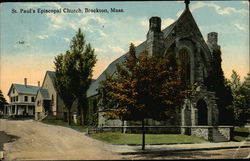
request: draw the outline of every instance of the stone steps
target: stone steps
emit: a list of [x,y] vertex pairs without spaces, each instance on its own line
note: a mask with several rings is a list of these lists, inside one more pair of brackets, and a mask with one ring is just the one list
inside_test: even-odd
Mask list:
[[219,131],[214,129],[213,132],[213,142],[227,142],[228,141]]

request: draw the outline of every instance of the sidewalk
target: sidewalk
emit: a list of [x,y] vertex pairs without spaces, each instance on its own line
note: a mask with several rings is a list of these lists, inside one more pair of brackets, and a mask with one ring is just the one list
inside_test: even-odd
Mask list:
[[210,150],[223,149],[238,148],[236,149],[245,148],[250,148],[250,141],[238,142],[234,142],[230,141],[232,142],[214,143],[207,143],[187,144],[182,144],[162,145],[146,145],[145,147],[145,151],[141,150],[141,146],[137,146],[121,145],[113,145],[110,150],[111,150],[114,152],[119,153],[125,155],[139,154],[146,153],[162,152],[171,151],[186,151],[205,150]]

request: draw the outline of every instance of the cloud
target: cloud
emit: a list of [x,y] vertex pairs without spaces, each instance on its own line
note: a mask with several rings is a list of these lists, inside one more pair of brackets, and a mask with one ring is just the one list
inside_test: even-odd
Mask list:
[[120,54],[124,54],[125,52],[125,50],[117,46],[109,46],[109,47],[113,53]]
[[[212,2],[210,3],[198,2],[196,3],[192,5],[191,5],[190,9],[192,12],[198,9],[205,7],[210,7],[215,9],[216,13],[220,14],[221,15],[227,15],[232,13],[247,14],[249,13],[249,11],[245,9],[238,9],[238,10],[232,7],[228,7],[224,8]],[[180,14],[180,10],[177,14],[177,15]]]
[[101,30],[98,30],[99,33],[101,37],[107,37],[107,34]]
[[142,26],[147,27],[149,26],[149,22],[146,18],[142,20],[138,23]]
[[239,24],[233,24],[235,25],[237,29],[241,30],[245,30],[247,29],[243,26]]
[[42,39],[46,39],[50,36],[46,35],[37,35],[36,38]]
[[70,42],[70,39],[65,37],[63,38],[66,42]]
[[103,53],[107,51],[106,50],[99,48],[95,48],[95,52],[99,53]]
[[96,23],[101,24],[105,24],[106,22],[107,21],[99,16],[93,15],[89,15],[91,16],[87,16],[81,19],[80,22],[82,25],[85,25],[90,23],[95,24]]
[[163,19],[162,22],[162,29],[163,29],[172,24],[175,20],[170,18],[166,18],[168,19]]
[[49,13],[45,15],[50,19],[50,20],[56,24],[59,24],[63,22],[64,21],[63,17],[59,14],[58,14]]

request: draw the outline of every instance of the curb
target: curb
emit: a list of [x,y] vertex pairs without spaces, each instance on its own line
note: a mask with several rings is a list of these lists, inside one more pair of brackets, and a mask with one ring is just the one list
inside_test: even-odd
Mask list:
[[[154,150],[154,149],[142,151],[128,152],[118,152],[119,154],[124,155],[129,155],[144,154],[160,153],[166,152],[170,152],[183,151],[192,151],[207,150],[213,150],[226,149],[239,148],[239,146],[229,146],[227,147],[214,147],[208,148],[210,147],[206,148],[197,148],[191,149],[193,148],[189,149],[162,149],[156,150],[158,149]],[[240,148],[250,148],[250,145],[242,145],[244,146],[240,146]]]

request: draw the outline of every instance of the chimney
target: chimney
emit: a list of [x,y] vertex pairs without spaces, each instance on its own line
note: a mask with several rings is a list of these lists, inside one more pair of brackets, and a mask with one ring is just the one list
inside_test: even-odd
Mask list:
[[161,30],[161,18],[159,17],[151,17],[149,20],[149,30],[147,34],[147,49],[150,56],[161,56],[162,54],[162,50],[164,46],[163,36],[163,32]]
[[40,81],[38,81],[38,87],[40,87]]
[[27,85],[27,78],[24,78],[24,83],[26,87]]
[[207,39],[208,43],[210,43],[212,45],[217,45],[218,39],[218,33],[214,32],[210,32],[209,34],[208,32],[208,41]]
[[161,30],[161,18],[159,17],[151,17],[149,20],[149,28],[150,30],[160,32]]
[[211,52],[215,51],[216,50],[220,49],[220,46],[218,44],[218,33],[214,32],[210,32],[209,34],[208,32],[207,39],[207,44]]

